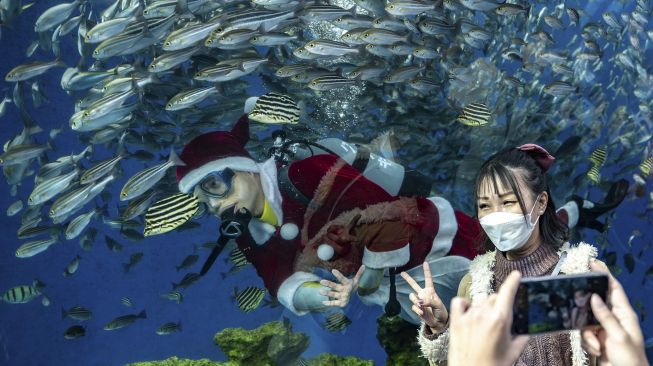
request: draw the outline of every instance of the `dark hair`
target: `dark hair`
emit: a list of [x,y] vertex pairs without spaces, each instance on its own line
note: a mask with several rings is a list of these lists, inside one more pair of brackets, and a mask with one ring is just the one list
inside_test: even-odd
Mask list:
[[[545,243],[557,249],[561,247],[569,238],[569,230],[566,224],[559,219],[557,215],[555,205],[552,199],[545,174],[535,160],[527,152],[512,148],[501,151],[491,157],[482,165],[476,178],[474,196],[478,200],[481,184],[487,179],[491,179],[494,190],[498,195],[498,180],[505,187],[510,187],[516,196],[523,212],[528,212],[519,189],[517,173],[521,176],[523,182],[535,196],[545,191],[549,195],[547,206],[544,213],[538,221],[539,229]],[[482,252],[493,250],[494,246],[482,229],[480,231],[477,243]]]

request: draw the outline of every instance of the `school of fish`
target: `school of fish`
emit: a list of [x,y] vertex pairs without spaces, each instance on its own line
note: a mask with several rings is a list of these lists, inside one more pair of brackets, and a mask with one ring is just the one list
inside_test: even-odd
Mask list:
[[[0,164],[13,197],[21,185],[30,187],[31,195],[18,198],[7,210],[7,216],[22,215],[17,237],[28,240],[16,249],[16,258],[30,258],[63,241],[77,240],[84,251],[91,251],[100,227],[117,228],[120,236],[135,242],[172,230],[190,230],[200,226],[192,221],[207,211],[195,198],[178,193],[172,171],[183,163],[177,155],[185,143],[203,132],[229,128],[244,110],[250,110],[252,136],[277,124],[293,137],[308,139],[338,134],[347,141],[366,145],[385,130],[397,147],[382,155],[433,178],[433,189],[454,203],[455,207],[471,212],[473,203],[468,199],[475,174],[486,157],[503,147],[538,141],[556,156],[553,193],[559,201],[592,187],[606,189],[614,178],[631,177],[636,183],[633,198],[652,200],[645,192],[653,164],[652,136],[653,66],[650,61],[653,44],[652,9],[649,0],[624,3],[598,14],[600,2],[448,0],[434,2],[422,0],[132,0],[100,1],[75,0],[54,5],[38,16],[34,26],[34,41],[23,50],[30,60],[11,69],[4,78],[7,91],[0,101],[0,120],[11,107],[19,111],[22,121],[3,121],[5,126],[20,132],[4,144]],[[63,71],[59,86],[76,106],[66,126],[45,130],[28,111],[27,103],[38,109],[49,102],[41,82],[44,75]],[[33,6],[20,0],[0,0],[0,25],[11,25]],[[236,302],[245,313],[257,309],[266,291],[249,286],[241,292],[235,291]],[[5,302],[22,303],[41,295],[42,286],[20,285],[2,295]],[[80,138],[75,154],[56,154],[58,134],[70,128]],[[182,303],[181,291],[199,281],[199,274],[190,271],[161,298]],[[117,317],[104,328],[112,331],[147,317],[144,312]],[[273,141],[254,139],[248,147],[254,156],[264,159]],[[128,272],[144,259],[142,251],[128,254],[122,267]],[[235,250],[230,257],[234,267],[222,276],[231,275],[249,263]],[[143,161],[148,167],[130,176],[123,176],[123,164]],[[91,312],[79,306],[63,312],[64,317],[90,318]],[[189,270],[198,259],[197,247],[175,269]],[[121,252],[124,246],[112,235],[104,234],[106,244],[112,252]],[[74,257],[64,270],[65,277],[76,273],[84,255]],[[164,335],[181,330],[181,322],[163,324],[156,332]],[[73,326],[63,335],[71,340],[83,336],[87,328]],[[349,324],[341,318],[332,318],[328,330],[339,330]],[[266,95],[252,101],[248,89],[262,86]],[[114,153],[109,158],[95,158],[97,146]],[[110,197],[107,186],[122,186],[119,197]],[[61,52],[67,42],[76,46],[77,55]],[[0,37],[8,37],[12,29],[1,27]]]

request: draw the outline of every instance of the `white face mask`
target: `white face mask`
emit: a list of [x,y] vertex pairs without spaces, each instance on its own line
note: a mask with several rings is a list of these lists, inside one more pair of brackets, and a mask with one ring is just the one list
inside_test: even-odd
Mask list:
[[527,242],[531,235],[539,218],[537,218],[535,223],[531,223],[532,219],[532,213],[537,202],[537,198],[530,213],[526,215],[526,221],[524,215],[516,213],[504,212],[494,212],[480,219],[480,223],[488,237],[500,252],[505,252],[515,250],[521,248]]

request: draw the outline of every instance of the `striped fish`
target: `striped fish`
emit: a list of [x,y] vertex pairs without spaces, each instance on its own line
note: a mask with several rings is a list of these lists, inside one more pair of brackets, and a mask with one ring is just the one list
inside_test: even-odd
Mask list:
[[601,177],[599,170],[600,169],[599,166],[595,165],[593,165],[588,172],[587,175],[590,180],[596,184],[600,183]]
[[642,173],[644,177],[648,177],[650,175],[651,169],[653,166],[653,157],[649,157],[643,161],[639,166],[639,169]]
[[16,257],[21,258],[26,258],[31,257],[44,251],[48,249],[52,245],[59,242],[58,236],[49,237],[51,238],[32,241],[25,243],[18,248],[15,253]]
[[599,168],[603,166],[606,160],[607,154],[607,147],[606,145],[602,145],[591,153],[589,160],[595,165],[599,167]]
[[121,300],[122,304],[128,307],[132,307],[134,305],[129,297],[122,297]]
[[457,119],[458,122],[468,126],[480,126],[488,124],[491,117],[491,114],[486,105],[482,103],[470,103],[464,108],[460,114]]
[[183,302],[183,296],[178,290],[174,290],[167,293],[163,294],[160,295],[161,298],[167,299],[173,301],[174,301],[178,304],[182,302]]
[[225,261],[233,263],[233,267],[227,272],[221,274],[223,279],[227,277],[227,276],[231,274],[236,273],[245,268],[250,263],[246,258],[243,252],[238,248],[234,248],[230,253],[229,258]]
[[344,330],[348,326],[352,323],[350,319],[346,317],[344,313],[338,312],[329,315],[323,327],[328,331],[333,332],[339,332]]
[[354,86],[357,82],[356,80],[352,80],[336,75],[331,76],[321,76],[314,79],[310,81],[308,85],[312,90],[319,91],[325,91],[343,87]]
[[150,190],[137,198],[131,201],[127,206],[122,213],[121,218],[126,221],[133,219],[142,214],[147,208],[151,206],[153,202],[156,197],[157,192],[154,190]]
[[123,201],[130,200],[139,196],[151,188],[161,180],[169,168],[176,166],[184,166],[185,164],[177,155],[173,149],[171,149],[169,159],[165,162],[145,169],[132,176],[124,185],[120,193],[120,200]]
[[145,220],[144,236],[148,236],[166,233],[180,226],[190,219],[197,211],[199,206],[198,198],[194,196],[182,193],[179,193],[156,202],[146,211]]
[[181,322],[180,321],[176,323],[172,322],[166,323],[162,325],[156,330],[156,334],[161,335],[168,335],[182,330]]
[[179,266],[176,266],[176,270],[179,271],[182,269],[187,269],[191,267],[192,265],[196,263],[199,258],[199,256],[195,254],[191,254],[191,255],[186,256],[182,262]]
[[114,319],[108,323],[104,326],[104,330],[114,330],[123,328],[128,326],[134,323],[137,319],[141,318],[143,319],[147,318],[145,309],[138,314],[131,314],[118,317]]
[[79,338],[85,335],[86,328],[79,325],[75,325],[70,327],[64,332],[64,338],[70,340]]
[[97,163],[93,166],[84,172],[80,178],[80,183],[84,185],[95,181],[105,176],[111,172],[114,168],[124,157],[124,155],[118,155],[118,156],[101,161]]
[[246,288],[241,292],[238,292],[238,288],[234,288],[234,295],[239,307],[243,312],[247,313],[252,311],[259,307],[266,293],[266,290],[254,286],[250,286]]
[[185,275],[180,282],[181,283],[172,283],[172,289],[175,290],[180,287],[185,289],[194,284],[201,278],[200,274],[192,272],[190,272]]
[[79,321],[85,321],[89,320],[92,316],[92,312],[84,307],[78,306],[74,306],[67,310],[62,307],[62,319],[65,319],[67,317]]
[[258,98],[254,97],[248,99],[245,104],[255,102],[253,109],[249,112],[248,117],[252,120],[262,123],[279,124],[295,124],[299,123],[299,118],[301,113],[301,109],[295,101],[287,95],[272,92],[264,95]]
[[1,299],[7,303],[14,304],[27,303],[41,294],[40,289],[44,286],[37,281],[32,285],[25,285],[17,286],[8,290],[3,294]]
[[231,252],[228,259],[234,266],[239,267],[245,266],[250,263],[246,258],[244,253],[238,248],[234,248]]

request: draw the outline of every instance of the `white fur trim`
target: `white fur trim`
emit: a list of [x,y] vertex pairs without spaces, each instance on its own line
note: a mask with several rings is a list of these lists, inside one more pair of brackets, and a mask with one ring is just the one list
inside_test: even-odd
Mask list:
[[399,267],[404,265],[410,260],[410,254],[409,245],[408,243],[403,247],[398,249],[382,252],[372,252],[365,247],[362,262],[366,267],[374,269],[394,267]]
[[308,311],[300,311],[295,308],[293,299],[296,292],[303,283],[310,282],[318,282],[322,279],[315,274],[299,271],[294,273],[289,277],[283,281],[277,292],[277,298],[280,303],[297,315],[303,315],[308,313]]
[[558,209],[558,211],[563,210],[567,212],[568,217],[568,221],[567,225],[570,229],[575,227],[577,225],[579,217],[579,209],[577,203],[573,201],[570,201]]
[[281,237],[285,240],[291,240],[298,236],[299,230],[299,229],[297,225],[293,223],[286,223],[282,225],[280,229],[280,233]]
[[589,363],[589,357],[586,351],[582,348],[581,339],[581,335],[580,330],[573,330],[569,332],[572,354],[572,366],[587,366]]
[[[471,283],[469,291],[473,303],[485,299],[492,291],[492,284],[494,276],[494,268],[496,261],[496,249],[495,251],[477,256],[472,262],[470,266]],[[585,273],[589,271],[589,263],[591,259],[596,258],[597,254],[597,249],[588,243],[582,242],[575,246],[565,243],[558,252],[559,256],[563,251],[567,251],[567,257],[561,268],[561,272],[566,274]],[[580,339],[580,331],[570,331],[570,337],[572,352],[572,366],[587,366],[589,362],[588,354],[582,349]],[[422,337],[424,339],[417,339],[421,342],[435,342]],[[429,356],[422,347],[422,351],[428,359]],[[437,360],[434,358],[430,358],[429,361]],[[432,350],[427,347],[426,351]]]
[[220,171],[226,168],[230,168],[236,171],[255,172],[259,172],[259,166],[255,161],[249,158],[237,156],[233,156],[217,160],[211,161],[197,168],[190,171],[179,181],[178,186],[180,192],[187,193],[207,175],[212,172]]
[[435,238],[434,238],[432,247],[427,257],[443,257],[451,250],[452,243],[457,231],[458,226],[452,206],[448,201],[440,197],[429,197],[428,199],[436,206],[439,218],[439,224],[438,231]]
[[471,282],[469,291],[472,302],[480,301],[486,299],[492,292],[492,285],[494,277],[494,273],[493,269],[496,262],[496,250],[488,253],[478,256],[471,262],[470,267]]
[[559,255],[563,250],[567,252],[567,258],[561,268],[561,272],[567,274],[587,273],[590,269],[589,264],[592,259],[596,258],[598,253],[597,248],[585,242],[581,242],[578,245],[571,247],[568,243],[559,251]]
[[275,232],[276,228],[272,225],[262,221],[254,218],[249,222],[248,227],[249,232],[252,237],[257,244],[261,245],[267,242],[272,236]]
[[427,339],[424,335],[424,329],[426,325],[423,322],[418,332],[418,336],[417,340],[421,350],[421,357],[424,357],[428,359],[430,363],[434,362],[439,362],[447,360],[448,355],[449,335],[449,329],[447,329],[434,340]]

